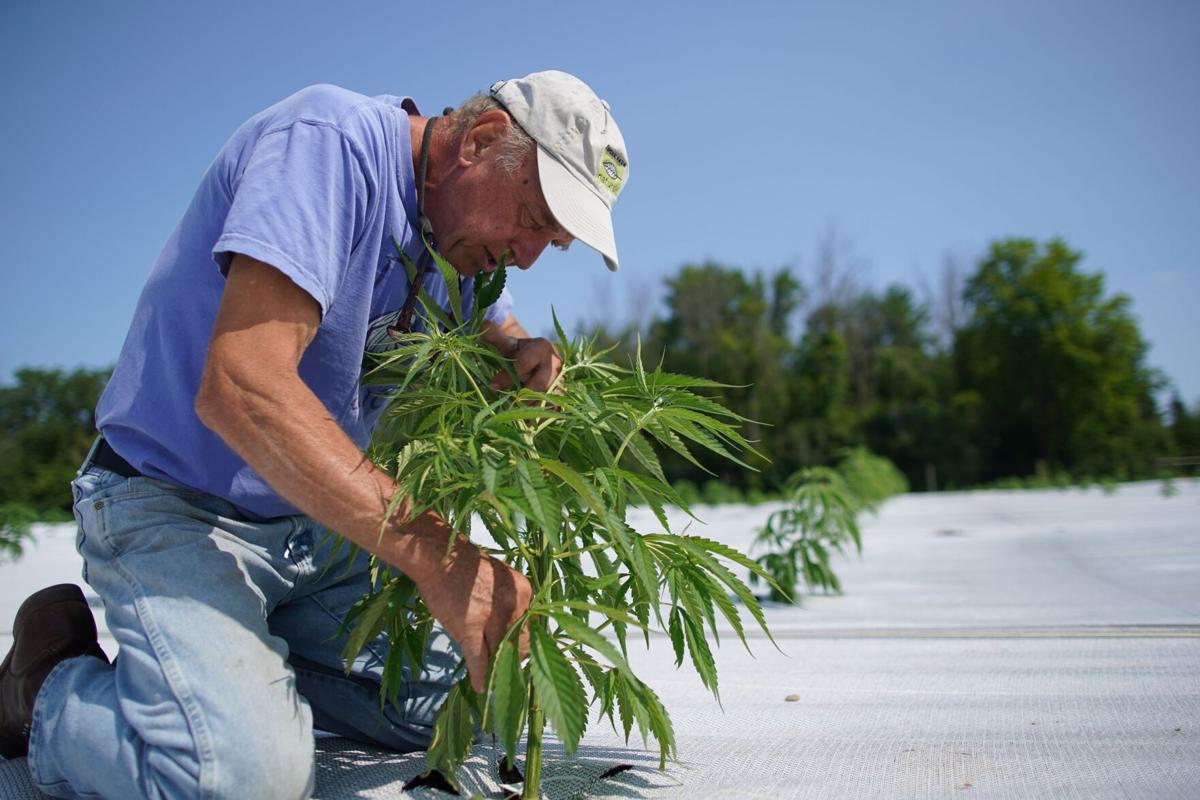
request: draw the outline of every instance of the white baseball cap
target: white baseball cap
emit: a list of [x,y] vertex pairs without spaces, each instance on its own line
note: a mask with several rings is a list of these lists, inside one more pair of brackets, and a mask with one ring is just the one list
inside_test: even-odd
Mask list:
[[561,226],[574,237],[601,254],[609,271],[618,270],[618,259],[611,214],[612,205],[628,180],[629,161],[623,138],[609,111],[609,106],[578,78],[562,71],[542,71],[521,78],[499,81],[492,85],[490,93],[537,144],[540,184],[550,211]]

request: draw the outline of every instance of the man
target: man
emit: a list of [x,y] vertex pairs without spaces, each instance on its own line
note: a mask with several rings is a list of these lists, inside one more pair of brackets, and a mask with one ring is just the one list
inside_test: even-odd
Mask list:
[[[306,797],[313,784],[313,726],[401,750],[422,749],[461,654],[476,689],[481,688],[491,647],[528,607],[531,589],[524,577],[457,536],[433,512],[414,517],[409,497],[388,517],[395,484],[361,455],[387,400],[360,386],[365,350],[387,349],[389,333],[418,323],[407,312],[414,290],[392,247],[393,237],[416,263],[429,267],[427,248],[438,248],[460,274],[464,299],[470,297],[474,275],[496,268],[501,259],[527,270],[548,244],[564,248],[577,238],[618,268],[610,212],[628,174],[623,139],[605,104],[581,81],[562,72],[544,72],[499,83],[443,118],[422,118],[410,99],[360,96],[331,86],[310,87],[250,119],[222,148],[147,282],[115,372],[97,410],[101,437],[73,485],[84,576],[104,600],[107,624],[121,647],[117,664],[108,663],[82,595],[70,584],[41,591],[24,603],[14,625],[14,646],[0,672],[0,747],[5,758],[28,752],[31,774],[41,790],[60,797]],[[376,696],[387,641],[373,642],[344,674],[338,625],[351,604],[368,590],[366,555],[334,557],[323,530],[330,529],[409,575],[443,629],[432,637],[426,664],[381,716]],[[486,339],[514,362],[516,375],[534,389],[547,390],[562,364],[549,341],[530,337],[513,317],[507,294],[488,313]],[[437,271],[422,271],[422,288],[444,303],[448,293]]]

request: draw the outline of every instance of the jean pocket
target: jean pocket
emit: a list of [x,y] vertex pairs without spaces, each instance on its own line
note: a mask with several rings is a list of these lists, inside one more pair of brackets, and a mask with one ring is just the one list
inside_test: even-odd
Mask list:
[[197,538],[206,537],[213,529],[219,518],[189,496],[158,487],[153,488],[143,485],[127,493],[121,493],[98,501],[91,507],[83,507],[84,514],[96,514],[95,535],[110,555],[116,557],[138,553],[148,554],[173,549]]

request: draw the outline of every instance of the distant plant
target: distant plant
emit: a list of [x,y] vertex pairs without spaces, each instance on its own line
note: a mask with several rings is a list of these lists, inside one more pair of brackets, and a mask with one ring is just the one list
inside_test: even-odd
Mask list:
[[908,491],[908,483],[902,472],[888,459],[874,454],[862,446],[844,450],[837,468],[851,493],[858,501],[862,510],[875,511],[883,501],[891,497]]
[[717,505],[739,503],[743,502],[744,498],[740,490],[736,487],[728,485],[716,479],[711,479],[705,482],[701,491],[704,504]]
[[0,560],[15,560],[23,554],[22,542],[30,536],[32,524],[38,520],[38,515],[35,510],[24,504],[11,502],[0,504]]
[[756,547],[771,549],[756,560],[776,581],[770,592],[771,600],[794,603],[800,581],[811,589],[840,592],[841,584],[830,563],[832,552],[844,553],[848,542],[861,554],[862,543],[857,518],[862,511],[875,511],[889,497],[908,490],[907,480],[891,461],[860,447],[844,450],[836,469],[819,467],[803,470],[793,475],[784,491],[784,507],[771,514],[755,541]]
[[1024,477],[1012,476],[999,479],[973,488],[989,490],[1043,490],[1048,489],[1067,490],[1072,488],[1086,490],[1094,486],[1100,488],[1104,494],[1109,495],[1117,490],[1121,478],[1112,476],[1097,478],[1086,476],[1075,478],[1064,472],[1057,471],[1052,473],[1028,475]]
[[777,498],[776,497],[760,489],[752,488],[746,491],[744,498],[744,502],[750,505],[759,505],[770,501]]
[[699,488],[691,481],[684,479],[676,480],[672,485],[673,489],[682,502],[689,506],[699,505],[704,502]]
[[[750,448],[738,429],[742,418],[694,390],[719,387],[713,382],[643,367],[639,352],[629,368],[611,364],[591,341],[570,340],[557,328],[564,365],[560,381],[548,394],[524,388],[497,394],[487,391],[491,377],[511,364],[479,339],[482,310],[501,293],[504,268],[476,280],[477,304],[468,321],[444,312],[425,297],[426,331],[398,336],[397,346],[369,376],[368,383],[391,387],[395,399],[377,430],[372,458],[394,476],[401,496],[414,498],[414,515],[432,509],[464,536],[481,523],[497,546],[486,551],[526,574],[534,591],[531,607],[495,646],[483,694],[476,694],[464,669],[437,716],[427,764],[455,785],[455,769],[466,758],[479,728],[498,736],[512,769],[522,731],[527,731],[524,797],[538,797],[544,726],[549,721],[568,753],[576,750],[588,718],[585,680],[601,713],[628,738],[633,728],[657,741],[662,765],[676,750],[669,715],[656,694],[632,670],[627,659],[627,632],[640,631],[649,645],[652,627],[668,634],[679,666],[688,654],[703,684],[716,695],[717,674],[705,627],[716,637],[718,610],[745,645],[743,621],[732,595],[766,632],[764,614],[752,592],[729,567],[736,564],[767,580],[769,574],[750,558],[718,542],[671,532],[665,507],[688,505],[667,481],[654,448],[662,446],[699,467],[692,450],[698,448],[742,464],[737,454]],[[417,670],[433,621],[410,580],[373,559],[374,591],[358,603],[346,622],[354,627],[344,654],[349,664],[366,643],[386,631],[392,647],[383,675],[381,701],[396,700],[406,664]],[[630,528],[625,515],[634,499],[651,508],[664,532],[644,533]],[[462,306],[453,269],[438,259],[455,310]],[[520,662],[516,633],[529,624],[531,659]]]
[[1161,496],[1168,498],[1173,497],[1177,495],[1179,491],[1175,481],[1175,474],[1168,472],[1164,472],[1161,477]]
[[[832,552],[844,553],[848,543],[861,553],[861,536],[857,520],[863,501],[856,497],[841,474],[827,467],[815,467],[799,471],[790,481],[784,492],[785,507],[772,513],[755,540],[756,547],[769,547],[770,551],[756,560],[774,581],[769,594],[773,601],[794,602],[798,585],[801,579],[809,588],[841,592],[840,582],[830,565]],[[752,572],[749,579],[756,584],[758,576]]]

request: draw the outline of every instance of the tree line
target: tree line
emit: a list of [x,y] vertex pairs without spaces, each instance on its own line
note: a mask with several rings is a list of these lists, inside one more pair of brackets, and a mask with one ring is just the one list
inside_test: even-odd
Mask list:
[[[682,373],[712,378],[730,386],[717,392],[723,402],[750,419],[748,434],[764,457],[756,461],[757,473],[712,462],[711,475],[666,452],[663,463],[671,480],[702,483],[715,475],[726,487],[774,492],[801,468],[833,464],[850,448],[864,447],[895,462],[915,490],[964,488],[1024,475],[1076,481],[1159,477],[1165,458],[1200,455],[1200,402],[1190,407],[1176,395],[1160,410],[1154,399],[1169,383],[1146,363],[1146,346],[1125,295],[1106,293],[1102,275],[1081,269],[1082,255],[1059,240],[1006,239],[994,242],[968,275],[945,274],[941,294],[919,301],[910,288],[894,284],[879,291],[855,286],[829,253],[809,286],[786,268],[767,275],[716,263],[683,266],[667,280],[663,312],[622,328],[592,326],[618,362],[632,357],[640,341],[643,359]],[[94,407],[111,370],[25,368],[0,393],[0,517],[65,517],[71,507],[70,483],[95,434]]]
[[[1190,408],[1176,395],[1163,413],[1154,398],[1170,386],[1165,376],[1147,364],[1147,349],[1126,295],[1106,293],[1103,275],[1082,269],[1082,255],[1063,242],[1011,238],[993,242],[969,275],[947,270],[940,290],[921,301],[905,285],[863,290],[826,247],[810,287],[787,269],[764,275],[713,262],[684,266],[666,281],[665,310],[650,320],[620,329],[596,325],[597,335],[626,355],[641,342],[643,359],[661,359],[666,369],[713,378],[728,384],[720,399],[750,419],[750,437],[764,456],[757,473],[733,470],[716,462],[708,465],[724,484],[744,489],[772,491],[801,468],[832,464],[849,448],[864,447],[895,462],[915,490],[967,488],[1016,477],[1035,476],[1046,482],[1118,481],[1159,476],[1168,457],[1200,456],[1200,403]],[[674,477],[700,483],[710,477],[684,462],[669,463]]]

